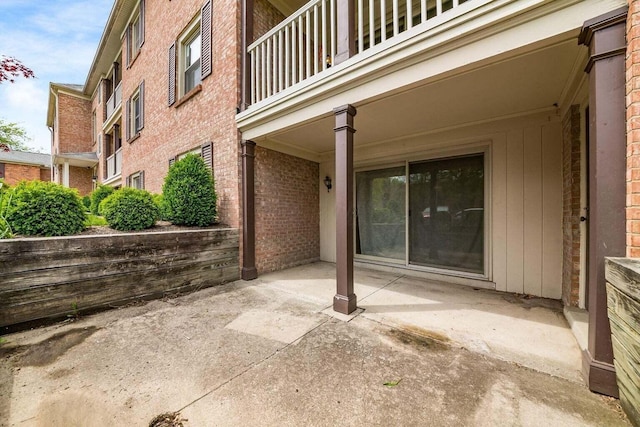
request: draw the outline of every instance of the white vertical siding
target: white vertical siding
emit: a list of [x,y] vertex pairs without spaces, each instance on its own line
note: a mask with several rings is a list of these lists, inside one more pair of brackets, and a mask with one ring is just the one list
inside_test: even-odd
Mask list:
[[524,293],[524,202],[523,198],[524,188],[523,174],[524,160],[524,134],[522,130],[508,132],[507,139],[507,186],[506,215],[507,237],[507,261],[506,266],[493,266],[497,269],[506,268],[507,282],[507,292]]
[[542,174],[543,178],[542,188],[543,198],[543,218],[542,237],[543,241],[542,262],[542,289],[541,296],[560,300],[562,290],[561,286],[562,268],[562,136],[560,123],[551,123],[542,126],[543,144],[542,148],[544,161]]
[[[490,274],[496,290],[559,299],[561,295],[562,263],[562,137],[560,121],[545,119],[525,118],[490,124],[407,140],[391,149],[386,145],[356,149],[355,158],[366,163],[380,163],[380,167],[385,167],[384,158],[392,158],[394,162],[438,156],[440,150],[444,153],[469,144],[490,143],[490,169],[485,173],[492,178],[487,201],[491,224],[486,238],[491,240],[489,258],[491,265]],[[328,193],[322,183],[320,189],[321,260],[335,262],[335,205],[334,190]],[[321,163],[319,181],[327,175],[334,178],[334,165],[332,160]],[[464,283],[464,278],[449,278],[453,283]],[[438,280],[447,281],[447,276],[438,275]],[[470,285],[477,285],[476,281],[468,279]]]
[[542,142],[541,130],[539,126],[525,127],[524,136],[523,179],[525,192],[523,192],[524,220],[523,240],[524,246],[523,260],[524,294],[541,295],[542,289],[542,220],[543,214],[542,191]]

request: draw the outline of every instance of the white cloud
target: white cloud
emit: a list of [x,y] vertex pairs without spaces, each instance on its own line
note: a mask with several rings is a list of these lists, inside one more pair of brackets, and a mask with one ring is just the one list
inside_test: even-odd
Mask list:
[[30,145],[46,151],[50,150],[50,135],[46,125],[46,116],[49,92],[49,82],[84,84],[102,32],[114,0],[0,0],[0,50],[0,54],[16,57],[25,65],[33,70],[37,78],[26,80],[19,77],[14,84],[6,83],[0,85],[0,117],[23,126],[33,140]]

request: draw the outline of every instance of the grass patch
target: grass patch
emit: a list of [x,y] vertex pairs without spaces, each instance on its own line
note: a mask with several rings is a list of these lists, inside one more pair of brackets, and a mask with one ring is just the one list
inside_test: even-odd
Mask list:
[[108,225],[108,224],[104,217],[92,214],[88,214],[86,219],[85,224],[86,227],[95,226],[104,226]]

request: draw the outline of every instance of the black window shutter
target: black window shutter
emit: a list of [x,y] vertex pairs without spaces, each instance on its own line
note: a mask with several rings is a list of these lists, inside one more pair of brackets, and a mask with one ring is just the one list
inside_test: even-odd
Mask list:
[[130,129],[131,128],[130,123],[132,118],[131,115],[131,98],[130,98],[126,100],[125,109],[125,115],[124,113],[125,121],[125,138],[127,141],[131,138],[131,134]]
[[203,80],[212,73],[212,45],[211,41],[212,37],[212,14],[211,1],[209,0],[202,6],[201,13],[201,79]]
[[126,56],[126,64],[128,68],[132,60],[131,59],[132,52],[131,47],[131,29],[132,29],[131,25],[129,25],[126,30],[125,36]]
[[136,129],[136,133],[137,132],[143,128],[144,128],[144,80],[140,83],[139,90],[139,100],[140,112],[139,110],[140,120],[139,129]]
[[144,42],[145,34],[145,0],[140,0],[139,11],[140,35],[138,42],[138,47],[141,47]]
[[140,171],[139,181],[140,183],[140,189],[144,189],[145,188],[144,179],[144,171]]
[[205,165],[211,170],[213,169],[213,144],[212,142],[208,142],[204,144],[203,144],[201,148],[201,156],[204,161]]
[[174,42],[169,49],[168,72],[168,105],[170,106],[174,104],[176,99],[176,43]]

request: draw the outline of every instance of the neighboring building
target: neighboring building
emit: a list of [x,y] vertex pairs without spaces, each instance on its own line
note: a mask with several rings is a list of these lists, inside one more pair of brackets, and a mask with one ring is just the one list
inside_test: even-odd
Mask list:
[[[319,0],[305,4],[297,0],[244,0],[237,2],[190,0],[159,2],[116,0],[84,86],[73,91],[52,85],[49,120],[61,149],[53,154],[94,151],[98,162],[93,174],[99,182],[115,186],[129,185],[159,193],[170,163],[187,152],[200,152],[212,169],[216,181],[220,221],[242,230],[242,276],[248,280],[261,273],[318,260],[337,262],[337,288],[334,309],[351,313],[357,304],[353,289],[353,264],[404,271],[434,280],[563,300],[569,317],[578,308],[589,312],[589,332],[584,344],[585,377],[594,391],[616,394],[604,290],[603,257],[640,254],[640,219],[639,150],[630,150],[628,184],[624,125],[629,126],[629,148],[640,144],[635,93],[639,56],[625,52],[640,41],[640,27],[627,14],[626,0],[436,0],[397,2],[377,0]],[[77,99],[78,140],[84,149],[63,150],[63,94]]]
[[98,162],[98,156],[96,140],[92,140],[91,98],[83,95],[83,85],[50,83],[50,93],[47,117],[47,125],[52,133],[51,151],[52,175],[52,181],[67,187],[77,188],[81,196],[87,195],[93,190],[96,179],[96,166]]
[[51,155],[45,154],[11,150],[7,151],[0,149],[0,179],[4,180],[8,185],[12,186],[23,180],[31,181],[32,180],[51,181]]

